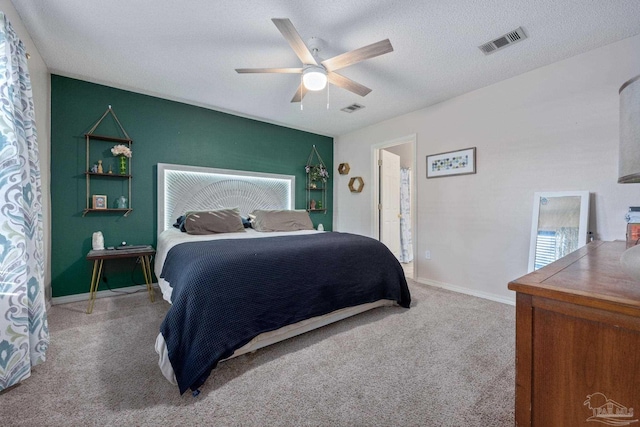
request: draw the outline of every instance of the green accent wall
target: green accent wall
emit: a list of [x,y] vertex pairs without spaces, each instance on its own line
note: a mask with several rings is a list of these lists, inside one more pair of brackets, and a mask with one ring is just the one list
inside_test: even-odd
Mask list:
[[[332,229],[333,203],[333,138],[327,137],[168,100],[60,76],[51,75],[51,145],[52,289],[54,297],[88,293],[92,266],[85,258],[90,249],[93,231],[102,231],[106,246],[117,246],[123,241],[133,244],[156,244],[157,163],[167,163],[296,175],[296,209],[304,209],[306,201],[304,167],[314,144],[331,173],[327,193],[327,214],[312,212],[311,217],[315,225],[322,223],[327,231]],[[132,211],[127,218],[117,213],[88,213],[84,218],[81,213],[86,206],[85,155],[85,135],[110,105],[132,140]],[[140,267],[133,259],[104,261],[106,283],[101,280],[99,290],[112,289],[144,283]],[[117,197],[128,194],[126,181],[99,177],[91,180],[91,194],[107,194],[109,207],[113,207]],[[117,160],[109,151],[114,142],[91,141],[90,163],[102,159],[105,173],[111,164],[117,174]],[[94,133],[102,135],[122,137],[114,120],[109,115]]]

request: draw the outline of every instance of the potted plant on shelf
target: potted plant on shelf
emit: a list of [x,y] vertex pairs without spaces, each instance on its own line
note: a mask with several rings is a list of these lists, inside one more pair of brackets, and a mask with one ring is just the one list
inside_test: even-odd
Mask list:
[[306,165],[305,168],[306,173],[309,175],[310,188],[316,188],[318,182],[326,183],[328,178],[329,178],[329,174],[326,168],[323,164],[318,164],[314,165]]
[[110,149],[113,155],[119,157],[119,173],[122,175],[127,175],[127,158],[131,158],[132,152],[128,146],[120,144],[115,146]]

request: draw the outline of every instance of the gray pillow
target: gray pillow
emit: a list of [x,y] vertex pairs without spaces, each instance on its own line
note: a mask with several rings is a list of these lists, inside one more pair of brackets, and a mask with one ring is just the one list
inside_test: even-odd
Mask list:
[[235,232],[245,231],[238,207],[231,209],[224,209],[195,212],[189,212],[186,217],[184,224],[187,233],[195,235]]
[[255,230],[264,232],[277,231],[287,231],[310,230],[314,228],[307,211],[303,210],[254,210],[249,216],[252,226]]

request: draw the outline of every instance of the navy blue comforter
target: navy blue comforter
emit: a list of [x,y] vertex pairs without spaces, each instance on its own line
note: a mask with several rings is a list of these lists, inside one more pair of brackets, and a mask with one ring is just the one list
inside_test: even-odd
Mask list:
[[383,244],[371,238],[344,233],[332,232],[308,235],[247,239],[235,239],[185,243],[173,247],[168,253],[161,276],[173,286],[172,305],[160,328],[182,394],[189,388],[195,390],[202,385],[219,361],[232,355],[234,351],[261,333],[277,329],[296,322],[343,308],[388,298],[407,308],[410,304],[410,295],[402,268],[397,260]]

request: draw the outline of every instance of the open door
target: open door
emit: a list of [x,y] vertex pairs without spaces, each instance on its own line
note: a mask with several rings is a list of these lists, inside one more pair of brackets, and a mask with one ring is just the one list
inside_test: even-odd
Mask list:
[[380,161],[379,165],[380,169],[380,224],[380,241],[385,244],[396,257],[400,258],[400,156],[389,152],[384,149],[380,151]]

